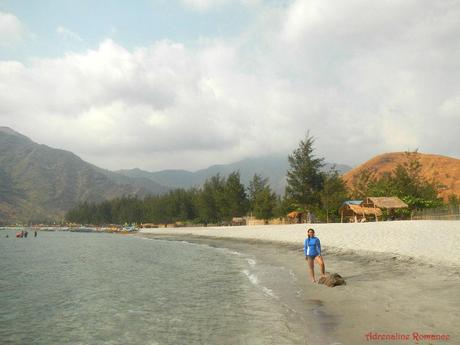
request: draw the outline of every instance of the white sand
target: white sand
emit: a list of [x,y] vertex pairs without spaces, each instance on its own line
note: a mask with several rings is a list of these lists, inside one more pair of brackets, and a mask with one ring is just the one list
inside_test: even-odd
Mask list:
[[[460,221],[396,221],[392,222],[365,223],[355,224],[316,224],[312,225],[321,241],[323,249],[346,250],[387,253],[399,256],[412,257],[419,260],[441,263],[448,265],[460,266]],[[299,244],[300,249],[303,245],[307,224],[294,224],[292,225],[244,226],[235,227],[181,228],[153,229],[142,229],[142,233],[177,235],[188,235],[227,238],[250,239]]]

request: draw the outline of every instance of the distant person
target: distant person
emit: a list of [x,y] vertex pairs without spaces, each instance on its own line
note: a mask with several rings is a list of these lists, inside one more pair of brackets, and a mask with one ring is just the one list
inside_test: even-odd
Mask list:
[[316,283],[315,275],[314,270],[314,263],[316,260],[320,267],[321,276],[325,276],[325,266],[324,261],[321,255],[321,246],[319,238],[315,237],[315,230],[311,228],[307,230],[307,237],[304,243],[304,249],[305,259],[307,260],[309,272],[310,277],[313,283]]
[[37,231],[35,229],[34,233],[34,237],[37,237]]
[[27,238],[28,234],[28,231],[25,231],[24,233],[24,237]]
[[9,235],[7,233],[6,238],[9,238]]

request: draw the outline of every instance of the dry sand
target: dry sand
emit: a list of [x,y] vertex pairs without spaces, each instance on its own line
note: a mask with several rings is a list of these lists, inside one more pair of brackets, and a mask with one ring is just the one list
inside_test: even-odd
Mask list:
[[[322,241],[327,271],[339,273],[345,277],[348,285],[332,288],[309,283],[302,248],[306,225],[262,226],[246,227],[151,229],[141,231],[147,236],[193,241],[234,249],[254,255],[258,262],[274,266],[287,267],[293,272],[296,292],[295,296],[286,292],[286,296],[280,298],[292,311],[292,317],[301,319],[309,328],[314,323],[319,340],[307,344],[416,344],[411,333],[449,335],[449,341],[419,341],[418,344],[460,344],[460,333],[458,329],[460,322],[460,221],[405,221],[358,224],[314,224],[317,235]],[[404,334],[412,337],[408,340],[366,341],[366,335],[369,331],[384,334]],[[276,279],[271,282],[275,286],[267,286],[276,290]]]
[[[450,266],[460,266],[460,221],[395,221],[393,222],[362,223],[356,224],[316,224],[312,225],[324,248],[331,251],[347,251],[384,253],[413,258],[427,262],[440,263]],[[220,238],[233,238],[257,240],[295,244],[302,246],[305,235],[306,224],[294,224],[292,225],[246,226],[236,227],[182,228],[152,229],[143,229],[141,233],[202,236]]]

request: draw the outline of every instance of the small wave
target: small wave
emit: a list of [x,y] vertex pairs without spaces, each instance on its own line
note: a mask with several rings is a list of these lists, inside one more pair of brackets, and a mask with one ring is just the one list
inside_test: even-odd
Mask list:
[[148,314],[148,312],[147,311],[139,310],[134,310],[130,309],[129,308],[128,313],[135,314]]
[[274,291],[270,289],[264,286],[263,285],[262,290],[262,291],[267,295],[274,298],[278,298],[278,296],[275,296],[277,295],[273,292]]
[[297,277],[291,268],[289,271],[289,273],[293,281],[296,282],[298,281]]
[[256,275],[249,272],[249,270],[246,270],[246,269],[242,271],[248,278],[251,283],[255,285],[258,285],[258,279]]
[[260,288],[264,294],[270,297],[274,298],[278,298],[278,296],[270,289],[264,286],[260,286],[258,277],[254,274],[250,272],[251,271],[245,269],[245,270],[242,271],[247,277],[252,284],[256,286],[260,287]]
[[256,261],[253,259],[247,258],[249,259],[246,259],[248,263],[251,267],[254,267],[256,265]]
[[239,252],[228,248],[222,247],[212,247],[215,249],[219,251],[224,252],[224,253],[238,256],[242,256],[243,254]]

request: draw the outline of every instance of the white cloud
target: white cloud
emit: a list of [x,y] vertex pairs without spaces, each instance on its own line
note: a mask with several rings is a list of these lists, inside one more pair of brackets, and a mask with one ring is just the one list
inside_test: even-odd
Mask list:
[[248,7],[255,6],[261,4],[262,0],[181,0],[184,5],[190,8],[201,11],[205,11],[222,7],[222,6],[234,3],[245,6],[250,6]]
[[7,46],[15,44],[21,42],[29,34],[24,24],[13,14],[0,11],[0,46]]
[[83,40],[78,34],[62,26],[59,26],[56,30],[56,34],[57,32],[58,36],[65,40],[72,41],[82,42]]
[[111,40],[104,40],[97,48],[81,54],[70,54],[54,59],[38,59],[27,65],[16,62],[0,62],[0,121],[46,144],[69,149],[94,163],[111,168],[141,167],[147,169],[176,168],[200,168],[214,163],[227,162],[251,156],[272,153],[287,153],[294,148],[309,128],[317,138],[318,153],[334,162],[355,164],[384,151],[413,149],[460,157],[460,138],[458,134],[460,115],[458,62],[460,58],[460,22],[454,20],[460,13],[460,4],[453,2],[439,3],[424,1],[370,3],[366,1],[333,2],[324,0],[307,2],[298,0],[285,7],[263,7],[251,27],[240,36],[229,39],[203,39],[192,47],[170,41],[159,41],[150,46],[129,50]]
[[229,1],[225,0],[182,0],[183,4],[185,5],[198,10],[206,10],[210,8],[215,6],[219,6]]

